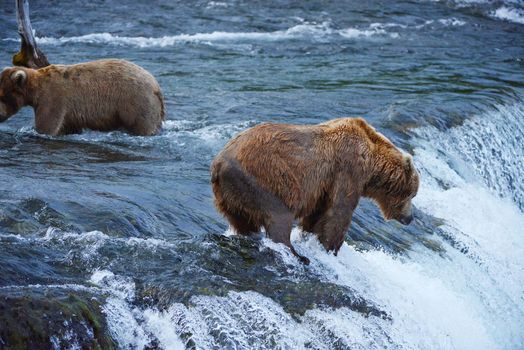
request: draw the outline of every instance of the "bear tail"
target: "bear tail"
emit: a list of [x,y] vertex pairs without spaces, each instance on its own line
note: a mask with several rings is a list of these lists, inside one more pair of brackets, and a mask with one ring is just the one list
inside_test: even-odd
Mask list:
[[161,91],[159,90],[158,90],[153,93],[158,97],[161,107],[160,116],[161,114],[161,121],[164,121],[165,119],[165,105],[163,95]]
[[211,183],[214,184],[218,184],[219,178],[220,169],[221,165],[221,162],[213,162],[213,164],[211,170]]

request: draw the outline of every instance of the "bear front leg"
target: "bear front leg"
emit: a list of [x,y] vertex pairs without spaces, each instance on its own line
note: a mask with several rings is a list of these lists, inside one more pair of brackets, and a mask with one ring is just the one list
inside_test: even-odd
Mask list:
[[344,240],[345,235],[350,225],[353,212],[357,205],[360,197],[358,193],[347,191],[347,185],[350,182],[343,178],[339,183],[334,186],[334,194],[332,204],[318,219],[313,228],[313,233],[317,234],[319,240],[323,245],[327,251],[334,251],[336,256]]
[[53,106],[47,106],[43,107],[38,107],[35,111],[35,128],[38,133],[43,134],[54,136],[60,135],[62,127],[64,122],[65,116],[65,112],[62,110]]
[[316,207],[311,214],[300,219],[299,225],[303,231],[309,232],[313,233],[315,226],[321,217],[325,215],[326,211],[329,209],[329,205],[331,204],[327,198],[323,198],[319,203],[317,203]]
[[317,234],[319,240],[327,251],[334,251],[336,256],[344,240],[345,234],[351,222],[352,212],[347,206],[339,206],[339,207],[328,210],[322,218],[318,221],[313,230],[314,233]]

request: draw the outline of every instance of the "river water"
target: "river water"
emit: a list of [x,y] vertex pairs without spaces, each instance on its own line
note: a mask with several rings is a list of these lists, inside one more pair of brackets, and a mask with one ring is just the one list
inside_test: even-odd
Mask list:
[[[124,58],[141,65],[157,77],[165,95],[168,116],[158,137],[133,137],[120,132],[92,133],[52,138],[34,132],[32,110],[27,108],[0,126],[0,348],[77,348],[168,349],[524,349],[524,3],[517,1],[342,1],[120,1],[31,1],[31,14],[38,42],[52,63],[73,63],[102,58]],[[233,235],[224,219],[214,210],[209,180],[209,166],[214,156],[235,133],[262,122],[316,123],[343,116],[362,116],[403,149],[411,153],[421,174],[421,189],[414,201],[416,218],[410,227],[384,221],[373,202],[362,200],[338,257],[326,253],[315,238],[293,229],[292,241],[299,252],[311,259],[311,266],[302,266],[287,250],[263,237],[245,238]],[[0,65],[7,66],[18,45],[14,4],[5,0],[0,6]]]

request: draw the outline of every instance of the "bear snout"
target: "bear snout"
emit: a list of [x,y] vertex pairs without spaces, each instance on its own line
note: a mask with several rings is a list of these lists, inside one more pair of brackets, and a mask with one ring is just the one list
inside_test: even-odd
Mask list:
[[7,113],[5,105],[0,100],[0,121],[4,121],[7,117]]
[[413,220],[413,214],[409,214],[411,215],[401,217],[398,221],[404,225],[406,225],[410,224]]
[[10,117],[6,110],[4,110],[2,109],[2,105],[0,101],[0,122],[4,122],[5,121]]

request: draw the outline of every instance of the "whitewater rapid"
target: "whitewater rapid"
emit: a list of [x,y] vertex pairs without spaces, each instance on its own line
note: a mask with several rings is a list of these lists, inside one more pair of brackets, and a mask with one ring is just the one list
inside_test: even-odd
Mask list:
[[[8,336],[25,336],[28,324],[43,331],[26,339],[56,349],[114,345],[124,349],[482,349],[524,349],[524,114],[522,74],[524,8],[521,0],[420,0],[403,2],[263,2],[224,2],[220,1],[129,3],[68,1],[56,6],[35,2],[32,11],[37,40],[52,62],[65,64],[119,56],[143,66],[157,78],[165,94],[167,117],[161,133],[154,137],[136,137],[120,132],[86,132],[53,138],[35,133],[33,112],[28,108],[0,125],[2,146],[0,232],[2,270],[0,290],[5,311],[0,318],[0,349]],[[415,221],[409,226],[383,221],[376,206],[363,199],[338,256],[326,253],[315,237],[294,228],[291,238],[296,249],[311,260],[311,266],[302,266],[287,248],[261,236],[237,238],[214,207],[208,169],[213,156],[237,133],[262,122],[317,123],[336,117],[361,115],[413,156],[422,181],[415,203]],[[6,2],[2,13],[0,44],[7,54],[20,48],[13,5]],[[5,55],[3,65],[11,65],[10,54]]]
[[[78,36],[60,37],[36,37],[37,42],[42,45],[61,45],[78,43],[99,44],[105,44],[121,46],[130,46],[140,48],[167,47],[186,42],[206,43],[227,42],[283,41],[296,39],[313,40],[326,40],[334,38],[347,39],[398,38],[403,35],[400,31],[407,33],[425,28],[451,28],[466,25],[466,21],[451,17],[424,21],[419,24],[383,23],[378,22],[353,27],[341,28],[334,27],[330,20],[319,23],[313,22],[303,22],[287,29],[270,32],[230,32],[216,31],[208,33],[201,33],[170,35],[165,35],[160,37],[122,36],[106,32],[100,33],[92,33]],[[4,38],[5,41],[19,41],[19,38]]]
[[[135,286],[131,279],[118,276],[107,270],[94,270],[90,282],[110,295],[104,307],[111,334],[122,347],[143,348],[154,341],[166,349],[183,349],[187,344],[203,348],[214,348],[218,339],[232,348],[247,348],[270,349],[275,347],[329,349],[334,347],[365,349],[393,348],[412,349],[518,349],[524,344],[524,266],[522,262],[524,255],[524,215],[522,211],[522,183],[517,181],[522,174],[523,104],[501,106],[465,121],[461,126],[442,131],[429,127],[413,130],[414,159],[421,174],[422,184],[414,203],[418,209],[441,221],[432,238],[441,244],[442,249],[440,253],[419,245],[413,246],[407,255],[397,255],[380,250],[361,251],[345,242],[337,257],[327,253],[315,238],[294,228],[291,239],[297,250],[311,259],[310,267],[303,267],[285,247],[263,238],[259,249],[276,251],[290,272],[297,275],[314,274],[325,282],[350,287],[359,296],[376,306],[384,315],[366,315],[346,307],[335,309],[321,306],[308,310],[302,315],[289,315],[277,302],[254,291],[230,292],[225,296],[193,296],[187,305],[176,303],[163,310],[134,306]],[[80,236],[51,230],[42,239],[80,239],[89,255],[109,238],[100,232],[87,233]],[[130,239],[136,244],[147,245],[154,249],[169,249],[169,244],[163,241]],[[499,153],[492,154],[491,149],[497,149]]]
[[[353,292],[352,298],[360,298],[380,312],[367,314],[345,307],[335,308],[319,305],[308,310],[302,315],[289,314],[279,303],[255,291],[230,292],[224,296],[194,295],[187,304],[175,303],[163,309],[140,306],[135,303],[137,288],[131,278],[117,275],[107,269],[93,271],[86,285],[48,285],[44,288],[63,288],[107,295],[103,309],[111,335],[121,347],[142,349],[154,344],[166,349],[183,349],[186,345],[212,349],[223,343],[232,348],[272,349],[277,345],[283,348],[330,349],[334,347],[365,349],[518,349],[524,345],[524,250],[523,175],[524,104],[500,105],[467,119],[460,125],[444,130],[424,126],[411,131],[414,160],[421,174],[421,187],[413,202],[417,209],[435,218],[437,224],[431,237],[441,248],[433,251],[419,244],[413,245],[405,255],[378,250],[361,250],[345,242],[336,257],[326,252],[315,237],[293,229],[292,242],[296,249],[311,260],[310,267],[303,267],[286,248],[262,237],[260,251],[274,251],[292,277],[314,276],[324,282],[350,288]],[[36,244],[61,244],[79,252],[65,258],[78,259],[88,266],[94,263],[105,247],[116,245],[146,250],[155,253],[175,250],[175,245],[163,239],[112,237],[100,231],[79,233],[50,228],[41,236],[32,237],[16,235],[0,236],[2,240],[29,240]],[[216,145],[255,122],[198,127],[190,122],[168,121],[160,138],[176,143],[181,138],[191,138]],[[102,140],[112,135],[88,133],[72,138]],[[5,286],[12,289],[20,286]]]

